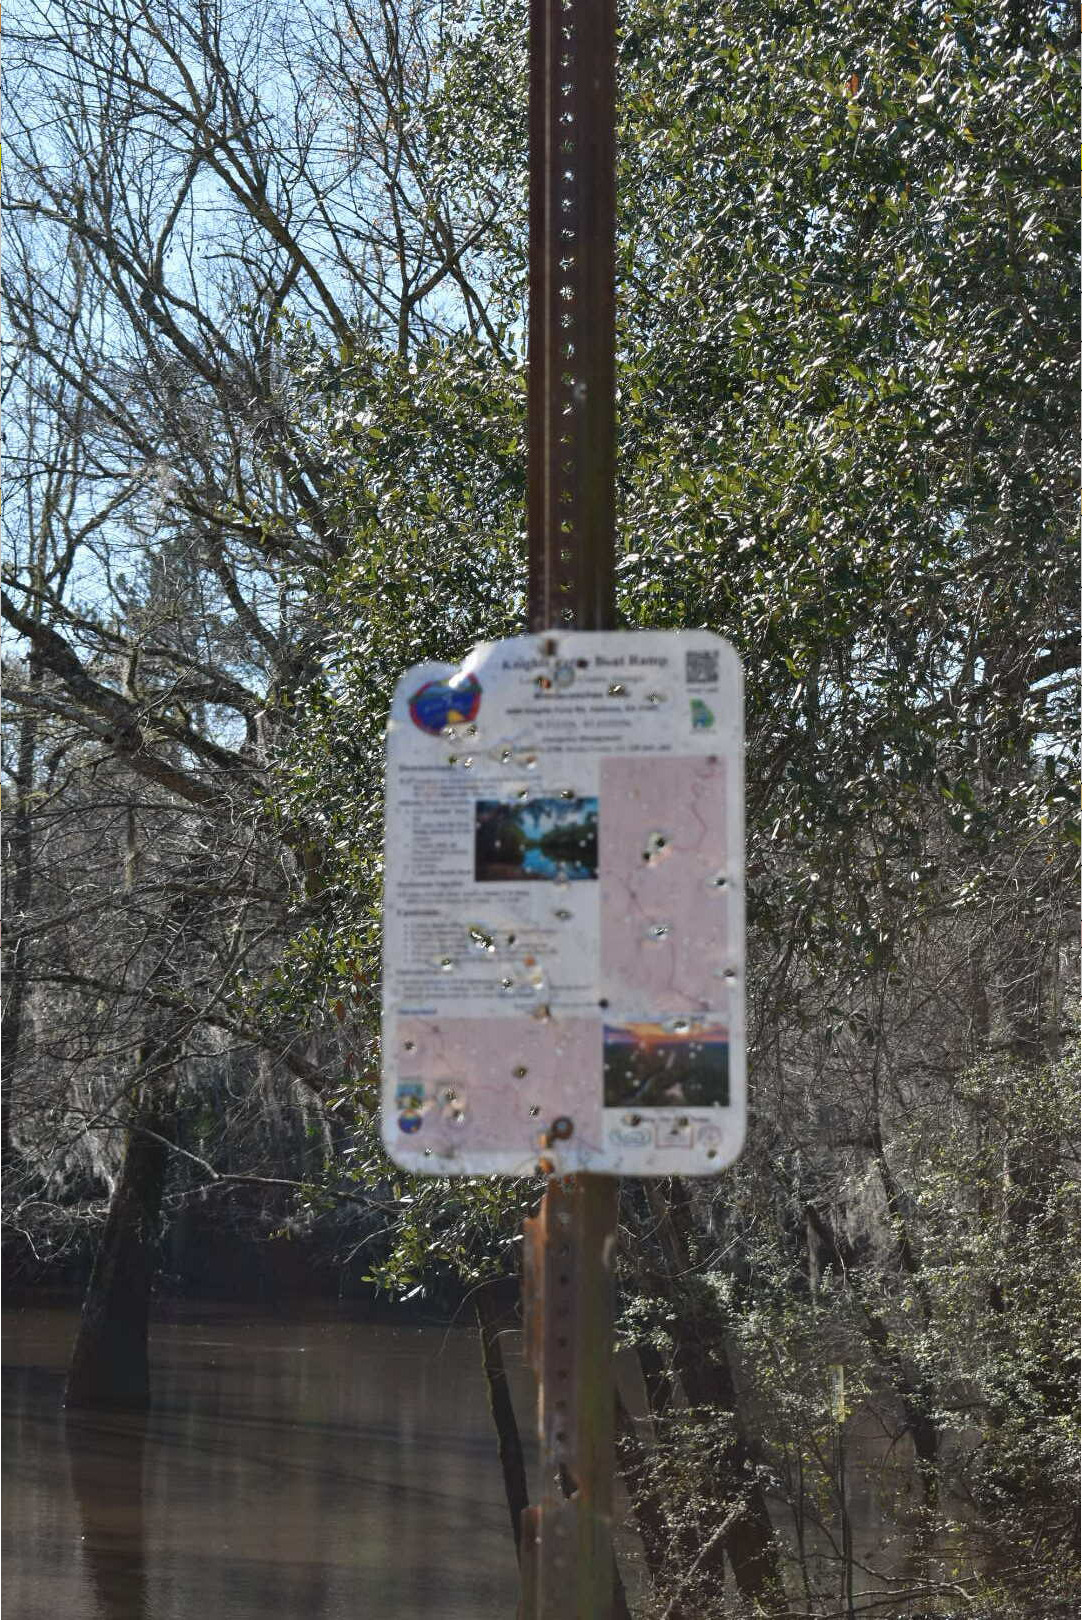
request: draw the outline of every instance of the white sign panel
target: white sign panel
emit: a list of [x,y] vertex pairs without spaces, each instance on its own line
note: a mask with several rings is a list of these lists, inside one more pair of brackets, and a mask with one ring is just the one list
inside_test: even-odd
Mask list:
[[733,648],[707,631],[555,632],[477,646],[460,667],[428,663],[409,670],[396,689],[388,729],[384,926],[383,1135],[391,1158],[416,1172],[524,1175],[545,1169],[635,1175],[712,1174],[739,1155],[745,1129],[742,680]]

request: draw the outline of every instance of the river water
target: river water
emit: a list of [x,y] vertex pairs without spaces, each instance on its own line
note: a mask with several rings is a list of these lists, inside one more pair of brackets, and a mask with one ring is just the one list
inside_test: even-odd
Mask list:
[[[358,1306],[286,1319],[240,1307],[182,1306],[151,1327],[153,1405],[149,1417],[63,1415],[60,1398],[78,1319],[74,1309],[36,1305],[5,1311],[3,1322],[3,1580],[0,1620],[510,1620],[517,1608],[518,1574],[473,1322],[449,1328],[372,1320]],[[902,1593],[923,1587],[908,1536],[897,1531],[914,1486],[913,1468],[887,1428],[858,1412],[848,1427],[850,1521],[854,1562],[839,1567],[836,1549],[809,1530],[808,1565],[843,1613],[854,1573],[864,1598],[882,1601],[884,1583],[899,1596],[889,1613],[912,1613]],[[530,1463],[535,1394],[516,1333],[504,1338],[505,1359]],[[624,1526],[628,1504],[617,1484],[617,1539],[620,1564],[635,1608],[641,1577],[641,1548]],[[637,1407],[627,1356],[619,1360],[626,1401]],[[795,1522],[779,1508],[778,1526],[792,1543]]]
[[[63,1418],[59,1400],[78,1317],[73,1310],[33,1306],[4,1313],[2,1620],[377,1620],[510,1620],[519,1584],[476,1337],[471,1327],[419,1327],[331,1317],[289,1321],[223,1308],[192,1309],[152,1328],[153,1410],[145,1423],[121,1416]],[[512,1380],[529,1399],[522,1366],[513,1366]]]

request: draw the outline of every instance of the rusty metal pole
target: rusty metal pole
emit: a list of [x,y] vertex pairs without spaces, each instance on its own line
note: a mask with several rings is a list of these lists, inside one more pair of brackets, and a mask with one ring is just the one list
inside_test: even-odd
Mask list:
[[532,629],[611,629],[614,617],[614,241],[615,223],[614,140],[615,0],[532,0],[530,52],[530,222],[528,466],[529,612]]
[[613,1273],[618,1186],[616,1178],[582,1175],[549,1182],[538,1216],[525,1223],[524,1284],[527,1350],[538,1378],[543,1490],[541,1502],[524,1513],[521,1540],[522,1620],[611,1620],[613,1597],[612,1505],[614,1392],[612,1367]]
[[[614,466],[615,0],[530,0],[530,231],[528,463],[529,618],[533,631],[612,628],[614,618]],[[582,1175],[549,1184],[537,1219],[526,1222],[524,1265],[527,1345],[538,1378],[544,1493],[540,1504],[526,1512],[522,1540],[523,1620],[609,1620],[612,1610],[613,1373],[614,1257],[618,1184],[614,1178]]]

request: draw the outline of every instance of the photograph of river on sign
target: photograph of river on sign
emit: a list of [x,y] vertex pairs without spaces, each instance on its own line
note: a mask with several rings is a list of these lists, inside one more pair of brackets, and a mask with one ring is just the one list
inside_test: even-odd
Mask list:
[[521,800],[479,800],[476,804],[475,827],[475,878],[476,882],[597,880],[598,873],[598,801],[596,797],[556,797]]
[[604,1101],[606,1107],[726,1106],[729,1101],[729,1033],[725,1025],[682,1020],[677,1023],[634,1022],[604,1027]]

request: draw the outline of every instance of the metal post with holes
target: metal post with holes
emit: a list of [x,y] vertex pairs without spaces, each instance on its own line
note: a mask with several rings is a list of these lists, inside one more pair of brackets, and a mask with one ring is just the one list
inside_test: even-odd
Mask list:
[[612,1602],[613,1379],[612,1372],[613,1273],[618,1187],[616,1178],[583,1175],[549,1182],[538,1216],[526,1223],[524,1265],[527,1352],[539,1383],[539,1420],[544,1488],[541,1503],[525,1511],[522,1540],[523,1620],[609,1620]]
[[[614,106],[615,0],[532,0],[530,16],[530,252],[528,480],[529,620],[533,631],[612,628],[614,616]],[[614,1255],[619,1183],[612,1177],[582,1175],[549,1183],[537,1218],[526,1223],[524,1273],[528,1354],[538,1378],[544,1492],[540,1504],[526,1511],[522,1537],[523,1620],[609,1620],[612,1610],[613,1373]]]
[[528,503],[530,629],[537,631],[573,626],[583,631],[613,628],[614,448],[614,0],[532,0],[530,52],[530,237]]

